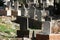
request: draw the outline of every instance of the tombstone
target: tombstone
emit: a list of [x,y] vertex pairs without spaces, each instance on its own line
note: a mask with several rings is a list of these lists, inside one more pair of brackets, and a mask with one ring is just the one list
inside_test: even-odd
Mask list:
[[42,26],[42,22],[40,21],[29,18],[28,21],[29,19],[29,28],[32,29],[41,29]]
[[18,16],[21,16],[21,10],[18,10]]
[[27,18],[25,17],[17,16],[16,20],[12,21],[19,24],[20,24],[20,30],[27,30]]
[[50,22],[48,20],[47,22],[43,22],[42,25],[43,34],[47,35],[50,34]]
[[42,32],[38,34],[36,34],[36,40],[49,40],[50,28],[50,22],[48,21],[44,22],[42,24]]
[[59,32],[60,28],[59,30],[60,26],[59,27],[60,23],[58,23],[56,20],[53,24],[53,21],[49,22],[51,21],[46,21],[42,23],[42,32],[38,34],[36,34],[36,39],[39,40],[56,40],[54,39],[59,40],[60,38],[60,30]]
[[27,30],[27,18],[25,17],[17,16],[17,19],[11,22],[14,22],[20,24],[20,30],[17,30],[17,37],[21,38],[25,37],[29,37],[29,30]]
[[11,16],[11,10],[7,10],[7,16]]
[[[25,17],[17,16],[16,20],[12,21],[13,22],[20,24],[20,30],[17,30],[17,37],[28,37],[29,33],[29,30],[27,30],[27,17]],[[40,23],[40,21],[29,18],[28,17],[29,22],[28,20],[29,26],[29,28],[36,29],[41,29],[42,23],[41,21]]]
[[29,9],[25,8],[25,12],[24,16],[27,17],[28,15],[28,10]]
[[21,38],[25,37],[29,38],[29,30],[23,30],[25,31],[21,30],[17,30],[17,38]]

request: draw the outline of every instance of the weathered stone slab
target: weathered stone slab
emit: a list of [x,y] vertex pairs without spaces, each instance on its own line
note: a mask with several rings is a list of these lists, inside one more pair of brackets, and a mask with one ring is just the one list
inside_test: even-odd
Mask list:
[[37,34],[36,36],[36,40],[49,40],[49,35],[45,35]]
[[45,35],[49,35],[50,33],[50,22],[48,21],[44,22],[43,22],[42,26],[43,34]]
[[52,34],[50,35],[49,36],[49,40],[60,40],[60,34]]
[[37,34],[36,36],[36,40],[60,40],[60,34],[53,34],[45,35]]

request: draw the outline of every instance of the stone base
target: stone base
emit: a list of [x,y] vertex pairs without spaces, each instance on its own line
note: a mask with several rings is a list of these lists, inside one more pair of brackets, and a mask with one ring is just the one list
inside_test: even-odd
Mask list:
[[49,40],[60,40],[60,34],[50,34],[49,36]]
[[25,31],[21,30],[17,30],[17,38],[21,38],[25,37],[29,38],[29,30],[23,30]]
[[37,34],[36,36],[36,40],[60,40],[60,34],[55,34],[45,35]]

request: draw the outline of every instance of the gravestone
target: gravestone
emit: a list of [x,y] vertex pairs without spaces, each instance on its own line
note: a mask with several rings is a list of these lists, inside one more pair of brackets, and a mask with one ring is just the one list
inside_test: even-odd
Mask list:
[[27,30],[27,18],[25,17],[17,16],[16,20],[12,21],[19,24],[20,24],[20,30]]
[[17,30],[17,37],[20,38],[26,37],[29,38],[29,30],[23,30],[25,31],[21,30]]
[[46,21],[42,23],[42,32],[38,34],[36,34],[36,39],[39,40],[60,40],[60,35],[59,37],[60,33],[60,23],[56,21],[52,22],[54,21],[49,22],[51,21]]
[[[12,21],[13,22],[20,24],[20,30],[17,30],[17,37],[29,37],[29,30],[27,30],[27,17],[21,17],[21,16],[17,16],[16,20]],[[42,26],[42,22],[38,21],[38,20],[34,20],[34,19],[28,18],[29,21],[28,22],[29,22],[29,28],[32,28],[32,29],[41,29],[41,26]],[[36,27],[34,28],[34,27]],[[32,27],[33,27],[33,28]]]
[[7,16],[11,16],[11,10],[7,10]]
[[29,18],[28,21],[29,19],[29,28],[34,29],[41,29],[42,27],[42,22],[40,21]]
[[17,36],[18,38],[29,37],[29,30],[27,30],[27,18],[25,17],[17,16],[16,20],[12,21],[13,22],[20,24],[20,30],[17,30]]
[[43,22],[42,24],[42,28],[43,34],[48,35],[50,34],[50,22],[48,20],[47,22]]

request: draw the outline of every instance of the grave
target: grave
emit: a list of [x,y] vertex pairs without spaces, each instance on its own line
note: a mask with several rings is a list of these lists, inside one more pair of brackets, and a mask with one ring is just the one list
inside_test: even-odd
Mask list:
[[60,26],[59,28],[60,23],[57,21],[52,22],[54,21],[49,22],[51,21],[46,21],[42,23],[42,32],[37,34],[36,35],[36,40],[60,40],[60,29],[59,31]]
[[[27,17],[18,16],[16,17],[16,20],[12,21],[13,22],[20,24],[20,30],[17,30],[17,38],[23,38],[23,37],[26,37],[29,38],[29,30],[27,29]],[[38,20],[34,20],[34,19],[28,18],[29,21],[28,22],[29,22],[29,27],[30,29],[41,29],[42,22],[38,21]],[[32,40],[35,39],[34,36],[32,37]],[[34,34],[32,34],[33,36]],[[33,24],[31,25],[31,24]],[[34,28],[34,27],[36,27]],[[35,26],[34,25],[35,25]],[[33,27],[33,28],[32,28]]]
[[20,24],[20,30],[17,30],[17,36],[18,38],[29,37],[29,30],[27,30],[27,18],[25,17],[17,16],[16,20],[12,21],[13,22]]
[[28,21],[29,19],[29,28],[32,29],[37,29],[41,30],[42,24],[42,22],[40,21],[29,18]]

